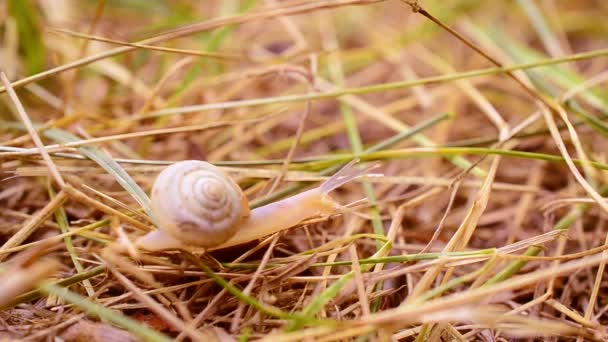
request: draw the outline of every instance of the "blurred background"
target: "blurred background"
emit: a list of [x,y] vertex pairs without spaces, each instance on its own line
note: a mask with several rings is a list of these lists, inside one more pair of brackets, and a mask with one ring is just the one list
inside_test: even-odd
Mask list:
[[[102,0],[0,0],[0,70],[6,74],[45,145],[73,142],[71,146],[53,145],[53,159],[65,181],[95,199],[152,225],[141,210],[157,173],[169,162],[188,159],[206,160],[221,166],[235,178],[256,206],[297,192],[292,185],[326,179],[327,169],[355,156],[381,163],[374,172],[386,175],[347,185],[334,195],[343,203],[358,202],[358,215],[345,215],[282,235],[273,258],[294,256],[344,236],[360,233],[387,234],[398,208],[406,204],[389,256],[446,251],[455,235],[463,234],[453,252],[505,247],[525,239],[524,247],[544,244],[531,255],[553,256],[587,251],[604,243],[605,213],[594,202],[562,159],[570,154],[588,185],[604,195],[608,102],[608,20],[608,1],[519,0],[515,1],[380,1],[346,0],[325,1],[231,0],[216,1]],[[52,191],[58,190],[3,87],[0,102],[0,225],[5,242],[49,202]],[[550,292],[563,306],[541,304],[529,315],[565,325],[565,329],[585,327],[586,334],[603,334],[600,324],[606,324],[605,275],[587,267],[557,284],[521,287],[503,293],[502,308],[517,309]],[[179,333],[171,324],[155,322],[150,310],[133,298],[121,297],[126,291],[110,272],[102,279],[99,272],[70,288],[98,304],[117,310],[175,338]],[[346,274],[351,267],[315,268],[304,263],[302,280],[294,274],[288,287],[253,288],[251,295],[290,312],[298,312],[327,287],[314,277]],[[56,278],[65,279],[98,266],[98,250],[119,237],[116,221],[73,238],[74,250],[59,250],[53,254],[63,265]],[[233,295],[197,323],[219,328],[230,336],[261,337],[286,327],[273,319],[260,324],[254,309],[231,316],[240,304]],[[15,330],[8,335],[18,339],[32,333],[42,336],[60,318],[50,308],[62,301],[25,300],[0,315]],[[394,308],[416,296],[423,272],[410,272],[368,286],[373,314]],[[73,197],[63,205],[64,215],[28,236],[27,244],[57,235],[60,220],[73,229],[104,221],[108,213]],[[189,314],[176,309],[186,322],[203,310],[223,288],[197,284],[175,289],[175,295],[187,304]],[[324,306],[322,317],[359,322],[369,317],[354,293]],[[454,317],[447,319],[467,339],[491,340],[505,331],[477,317],[478,327],[471,328]],[[390,330],[394,339],[428,338],[419,321]],[[502,279],[542,270],[550,261],[524,262]],[[362,237],[356,244],[360,259],[377,252],[377,240]],[[144,271],[156,263],[176,270],[182,262],[173,254],[164,259],[140,261]],[[169,288],[189,281],[164,270],[158,281]],[[480,273],[480,281],[491,279],[509,263],[505,259]],[[482,271],[479,263],[451,269],[456,277]],[[563,331],[535,323],[522,327],[521,332]],[[340,250],[317,261],[351,260],[348,251]],[[544,236],[554,228],[569,229],[570,239]],[[236,260],[242,249],[213,255],[222,261]],[[487,57],[512,69],[516,82]],[[445,293],[468,291],[468,279]],[[405,264],[386,264],[386,272],[398,272]],[[125,236],[138,235],[138,229],[125,223]],[[540,103],[555,104],[548,117]],[[255,269],[238,269],[241,275],[251,276]],[[120,183],[121,171],[134,180]],[[263,250],[247,261],[259,263]],[[554,117],[556,132],[549,132]],[[37,324],[25,323],[32,316]]]

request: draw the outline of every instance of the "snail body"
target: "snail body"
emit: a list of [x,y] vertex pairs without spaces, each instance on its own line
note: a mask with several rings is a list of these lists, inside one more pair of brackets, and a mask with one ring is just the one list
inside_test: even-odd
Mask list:
[[230,247],[258,239],[261,237],[292,227],[307,219],[312,217],[329,215],[335,212],[339,205],[326,194],[322,193],[321,189],[317,187],[290,197],[252,210],[250,216],[238,223],[238,232],[226,241],[210,249],[217,249]]
[[362,175],[364,171],[353,170],[349,165],[319,186],[282,200],[254,209],[250,211],[247,200],[240,188],[232,179],[218,168],[206,162],[189,160],[172,164],[160,173],[153,186],[151,197],[152,205],[160,228],[137,239],[135,243],[136,247],[151,251],[182,248],[188,246],[216,249],[224,248],[248,242],[294,226],[308,218],[321,215],[329,215],[342,206],[329,197],[328,192],[353,179]]

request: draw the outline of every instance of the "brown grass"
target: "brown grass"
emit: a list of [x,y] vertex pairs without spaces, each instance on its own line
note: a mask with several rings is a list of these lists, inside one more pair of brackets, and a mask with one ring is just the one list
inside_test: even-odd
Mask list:
[[[9,0],[0,4],[0,225],[0,340],[132,341],[234,341],[508,341],[520,338],[574,342],[607,340],[608,304],[605,264],[608,258],[606,146],[608,105],[606,44],[608,7],[603,1],[382,1],[378,0],[278,1],[32,1]],[[330,217],[313,217],[292,228],[240,246],[208,252],[199,248],[153,253],[135,250],[132,241],[156,227],[148,196],[156,175],[168,164],[187,159],[205,160],[220,166],[238,182],[254,207],[292,196],[326,179],[354,158],[381,165],[331,194],[344,207]]]

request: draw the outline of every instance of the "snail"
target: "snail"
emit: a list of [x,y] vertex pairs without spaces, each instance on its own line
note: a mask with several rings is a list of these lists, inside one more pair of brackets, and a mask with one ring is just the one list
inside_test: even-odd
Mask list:
[[252,241],[296,225],[306,219],[321,215],[329,215],[343,207],[329,196],[329,192],[362,175],[367,171],[353,168],[351,162],[319,186],[273,203],[250,210],[248,202],[240,187],[232,179],[216,166],[203,161],[189,160],[175,163],[162,170],[154,183],[151,195],[152,208],[157,218],[159,228],[135,240],[136,248],[152,251],[189,247],[203,247],[207,249],[220,249]]

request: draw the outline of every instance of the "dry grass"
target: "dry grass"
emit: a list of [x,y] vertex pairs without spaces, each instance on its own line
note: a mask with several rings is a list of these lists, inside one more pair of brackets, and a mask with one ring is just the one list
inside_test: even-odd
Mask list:
[[[591,341],[608,339],[608,283],[604,268],[608,257],[606,225],[608,106],[607,4],[602,1],[383,1],[377,0],[73,1],[0,1],[0,211],[0,340],[177,341],[506,341],[525,337],[542,340]],[[222,167],[241,185],[254,208],[293,195],[330,177],[346,163],[355,158],[381,166],[331,194],[345,207],[331,217],[314,217],[287,231],[229,249],[143,253],[128,242],[156,228],[148,194],[159,170],[176,160],[203,159]],[[121,254],[116,245],[129,247]]]

